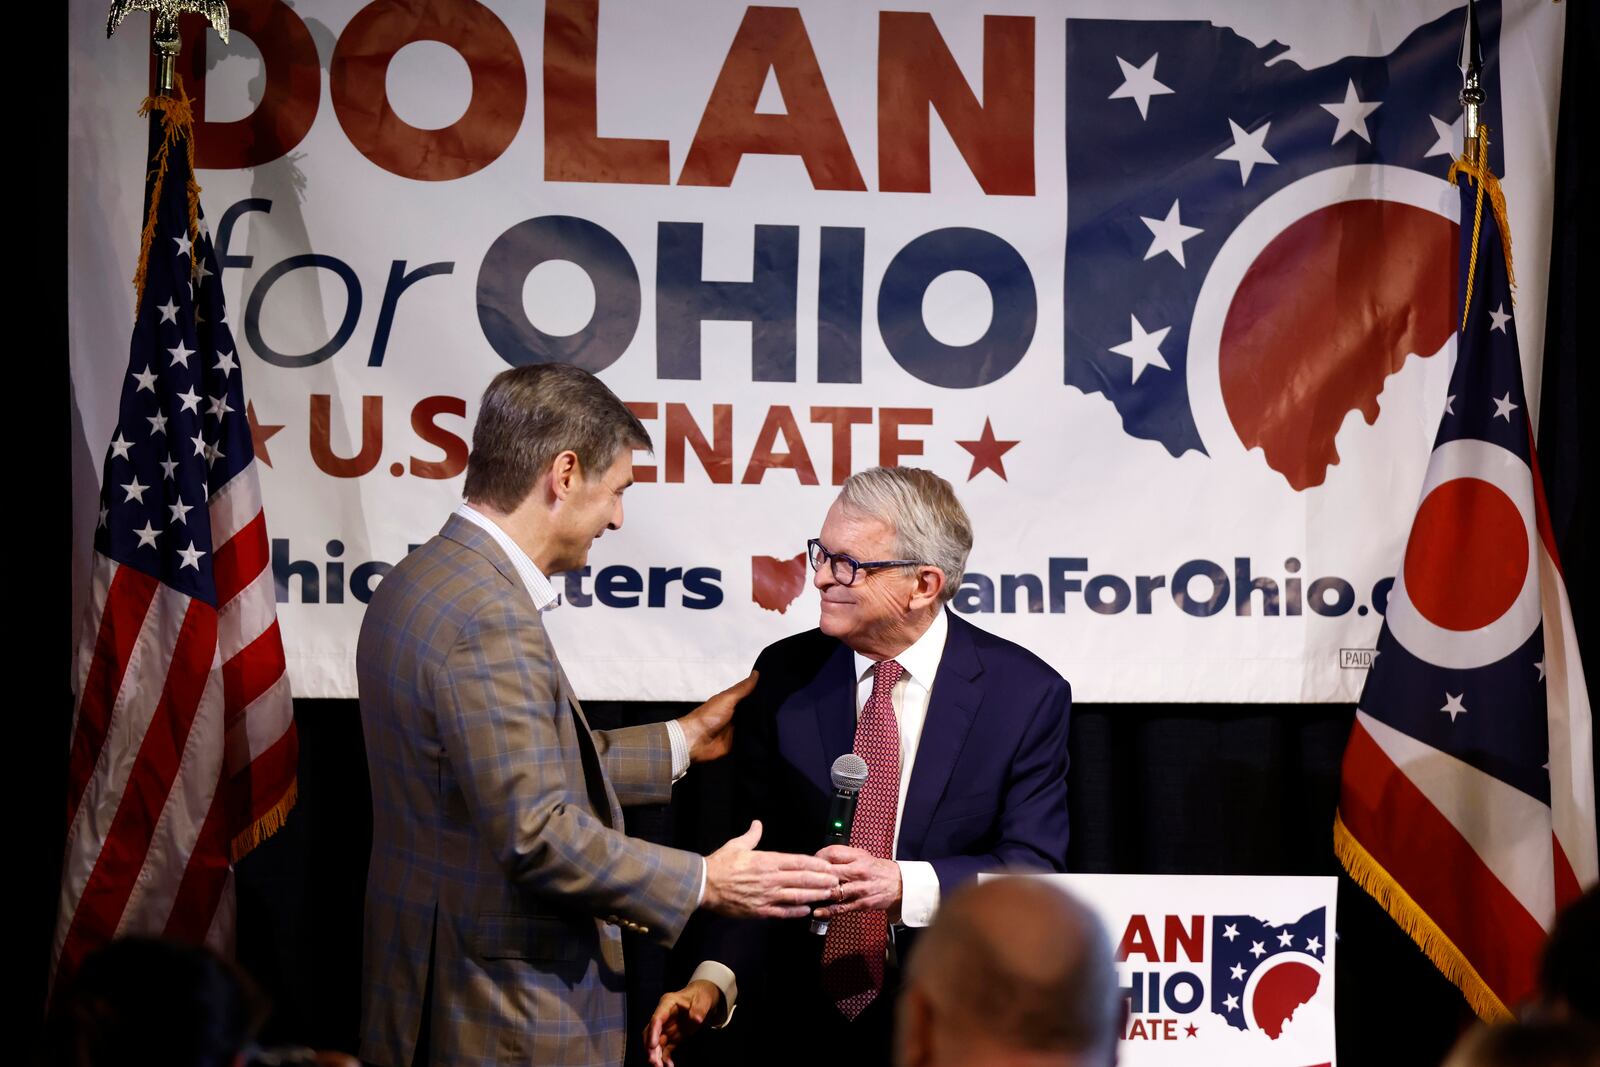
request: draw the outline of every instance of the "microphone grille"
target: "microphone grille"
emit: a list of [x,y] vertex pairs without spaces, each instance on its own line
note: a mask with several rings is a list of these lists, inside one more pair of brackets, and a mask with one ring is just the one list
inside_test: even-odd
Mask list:
[[868,767],[864,760],[858,755],[852,753],[840,756],[833,764],[831,770],[832,785],[839,790],[858,792],[865,784],[868,778]]

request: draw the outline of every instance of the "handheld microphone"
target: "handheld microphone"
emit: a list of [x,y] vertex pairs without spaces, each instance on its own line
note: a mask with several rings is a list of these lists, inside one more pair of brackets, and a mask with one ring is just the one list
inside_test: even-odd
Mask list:
[[[840,756],[832,765],[830,775],[835,791],[831,800],[822,847],[849,843],[858,796],[868,778],[868,766],[861,757],[852,753]],[[819,935],[826,935],[829,921],[812,918],[809,932]]]

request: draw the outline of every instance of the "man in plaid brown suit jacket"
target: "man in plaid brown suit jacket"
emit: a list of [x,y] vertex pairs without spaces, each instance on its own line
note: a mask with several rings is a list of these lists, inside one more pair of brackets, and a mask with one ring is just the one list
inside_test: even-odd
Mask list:
[[590,731],[539,616],[557,601],[548,574],[583,566],[592,540],[622,524],[622,492],[631,482],[631,450],[650,447],[644,427],[602,383],[575,367],[553,364],[506,370],[487,389],[474,432],[463,505],[434,537],[385,576],[365,613],[357,654],[360,703],[372,785],[374,836],[366,894],[362,1058],[383,1067],[532,1064],[542,1067],[617,1067],[624,1061],[625,1013],[621,928],[672,944],[697,906],[731,916],[804,917],[807,903],[837,892],[838,881],[822,859],[754,851],[759,825],[706,858],[627,837],[621,805],[664,802],[689,763],[727,753],[734,705],[751,687],[753,676],[675,722],[608,732]]

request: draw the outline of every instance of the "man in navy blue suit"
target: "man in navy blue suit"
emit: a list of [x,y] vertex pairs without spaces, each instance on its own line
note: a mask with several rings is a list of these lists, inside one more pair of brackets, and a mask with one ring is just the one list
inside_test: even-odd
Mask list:
[[866,761],[870,774],[858,802],[850,843],[821,850],[842,880],[836,897],[816,913],[830,922],[826,937],[812,934],[806,921],[707,921],[692,937],[704,960],[684,989],[663,996],[644,1037],[653,1064],[669,1064],[674,1049],[703,1025],[726,1025],[737,1012],[766,1062],[889,1063],[899,966],[945,895],[986,871],[1064,869],[1068,842],[1066,778],[1070,686],[1051,667],[1023,648],[971,625],[945,608],[961,581],[972,540],[970,521],[947,482],[926,470],[874,468],[848,479],[808,551],[821,601],[820,627],[770,645],[757,659],[758,685],[737,712],[734,748],[738,819],[761,819],[764,848],[811,852],[821,843],[831,794],[830,768],[838,756],[854,751]]

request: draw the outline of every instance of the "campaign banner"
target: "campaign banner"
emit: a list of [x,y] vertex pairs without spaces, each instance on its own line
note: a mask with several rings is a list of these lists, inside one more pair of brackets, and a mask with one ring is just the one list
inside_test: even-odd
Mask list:
[[[560,359],[596,372],[642,418],[655,448],[638,454],[623,527],[596,541],[587,569],[555,578],[563,603],[545,618],[574,686],[587,699],[696,700],[744,675],[763,645],[816,624],[819,603],[803,555],[844,477],[873,464],[926,466],[952,481],[973,520],[976,546],[950,609],[1033,650],[1061,671],[1081,701],[1353,701],[1359,692],[1401,557],[1455,353],[1458,200],[1443,178],[1462,138],[1457,58],[1464,13],[1450,0],[1259,4],[1248,0],[940,0],[905,10],[831,0],[788,6],[619,0],[232,0],[229,42],[186,18],[179,70],[196,110],[198,172],[221,286],[244,385],[256,448],[288,667],[296,696],[351,697],[361,613],[383,576],[457,505],[481,390],[503,368]],[[70,7],[69,323],[76,513],[74,596],[84,601],[100,459],[117,432],[136,449],[173,447],[148,427],[117,427],[141,209],[149,46],[137,17],[108,43],[97,4]],[[1528,354],[1541,352],[1563,10],[1540,0],[1480,4],[1493,167],[1506,175],[1520,298],[1496,313]]]
[[1334,997],[1337,878],[1327,877],[1261,877],[1062,874],[1038,876],[1064,888],[1098,915],[1110,939],[1126,1009],[1117,1062],[1127,1067],[1311,1067],[1336,1063]]

